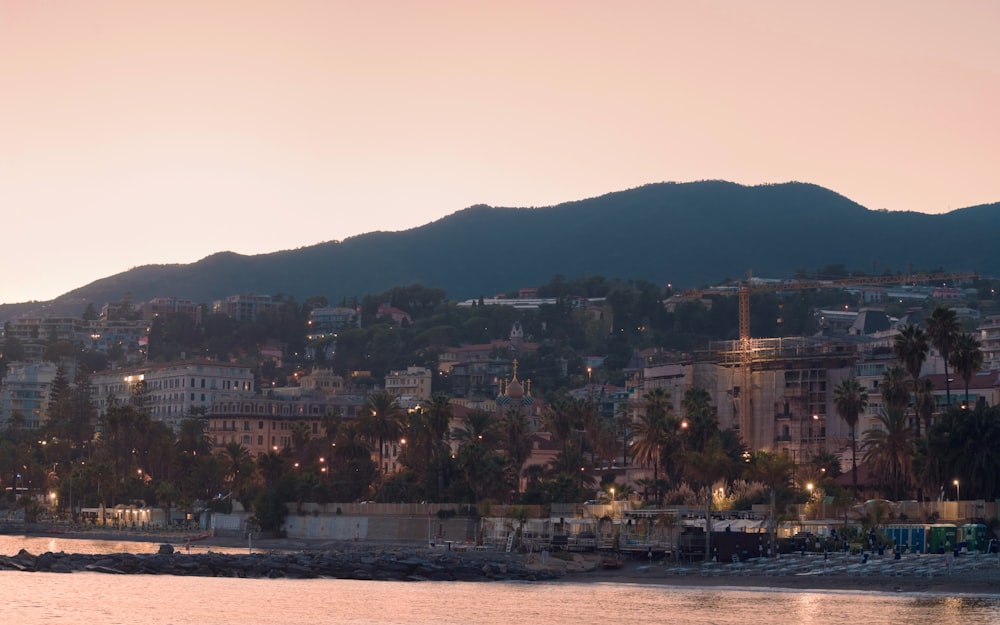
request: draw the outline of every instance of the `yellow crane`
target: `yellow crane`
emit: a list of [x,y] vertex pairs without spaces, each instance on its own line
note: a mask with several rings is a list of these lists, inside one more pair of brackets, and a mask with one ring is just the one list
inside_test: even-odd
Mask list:
[[[870,285],[903,284],[915,284],[931,282],[943,282],[973,279],[978,275],[973,272],[945,273],[929,274],[925,273],[889,276],[856,277],[826,280],[793,279],[776,282],[753,283],[752,271],[748,271],[747,279],[739,283],[737,287],[739,314],[739,339],[741,382],[739,397],[739,410],[738,421],[741,434],[745,441],[751,427],[752,370],[754,358],[754,349],[753,340],[750,335],[750,297],[754,293],[852,287]],[[687,293],[706,294],[705,290],[694,290]]]

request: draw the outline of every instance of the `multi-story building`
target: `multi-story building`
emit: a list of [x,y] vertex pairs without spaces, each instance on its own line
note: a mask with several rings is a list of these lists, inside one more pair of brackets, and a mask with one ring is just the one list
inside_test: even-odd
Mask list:
[[201,306],[188,299],[182,299],[174,297],[160,297],[149,300],[140,305],[141,318],[148,322],[157,317],[173,314],[181,314],[189,316],[197,323],[201,323]]
[[392,395],[396,396],[402,401],[418,402],[430,400],[432,394],[431,389],[433,374],[429,369],[422,367],[415,367],[411,366],[404,370],[390,371],[385,378],[385,390]]
[[5,338],[15,338],[24,343],[39,341],[78,341],[89,333],[88,325],[83,319],[76,317],[57,317],[46,315],[39,316],[25,316],[14,319],[7,323],[4,332]]
[[214,403],[207,409],[208,433],[214,450],[221,451],[229,443],[239,443],[253,456],[294,447],[296,431],[307,438],[314,438],[325,435],[325,418],[330,415],[340,415],[346,419],[356,419],[364,403],[364,398],[352,396],[338,396],[322,399],[283,400],[260,398],[222,400]]
[[982,352],[984,357],[983,364],[983,369],[991,370],[1000,369],[1000,316],[989,316],[979,325],[977,330]]
[[302,396],[316,398],[325,397],[329,398],[342,393],[346,390],[345,382],[343,377],[335,374],[329,369],[314,369],[309,373],[300,377],[299,381]]
[[83,344],[86,348],[106,354],[115,349],[121,349],[124,355],[135,355],[139,358],[148,339],[149,329],[146,320],[110,319],[99,318],[88,323],[89,333],[83,340]]
[[8,365],[7,373],[0,387],[0,421],[4,429],[10,425],[13,418],[23,420],[21,426],[30,429],[37,429],[45,419],[50,397],[50,389],[57,372],[57,365],[50,362],[15,362]]
[[213,312],[225,314],[237,321],[255,321],[261,314],[271,311],[277,311],[282,304],[270,296],[248,295],[230,295],[226,299],[213,302]]
[[95,405],[99,415],[104,415],[112,405],[138,404],[155,420],[164,422],[176,431],[184,418],[200,410],[207,410],[215,401],[251,399],[255,394],[253,374],[249,367],[208,360],[194,360],[157,364],[98,373],[91,376]]
[[345,307],[325,307],[313,309],[309,314],[307,338],[313,340],[338,334],[348,329],[360,326],[360,314],[355,308]]

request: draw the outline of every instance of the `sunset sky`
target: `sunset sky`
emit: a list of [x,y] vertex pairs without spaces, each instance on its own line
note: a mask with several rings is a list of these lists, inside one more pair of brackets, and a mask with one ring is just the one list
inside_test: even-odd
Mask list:
[[722,179],[751,184],[799,180],[825,186],[869,207],[937,213],[1000,199],[1000,2],[840,1],[455,1],[135,0],[0,0],[0,268],[0,303],[47,299],[140,264],[192,262],[223,249],[248,254],[300,247],[376,230],[400,230],[424,224],[472,205],[544,206],[660,181]]

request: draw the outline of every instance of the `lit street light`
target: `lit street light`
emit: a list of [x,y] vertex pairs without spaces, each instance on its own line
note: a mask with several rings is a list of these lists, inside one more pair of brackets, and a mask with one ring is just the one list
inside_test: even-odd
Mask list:
[[956,488],[956,508],[957,516],[961,519],[961,507],[960,486],[960,482],[958,479],[954,479],[953,483]]

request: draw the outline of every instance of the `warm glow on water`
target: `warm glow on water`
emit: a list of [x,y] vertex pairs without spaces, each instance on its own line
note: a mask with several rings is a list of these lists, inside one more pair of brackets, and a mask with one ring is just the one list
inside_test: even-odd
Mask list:
[[24,625],[51,623],[81,623],[163,625],[185,623],[294,625],[324,622],[357,624],[454,625],[502,624],[507,625],[577,625],[589,623],[745,625],[749,622],[812,625],[905,623],[915,625],[985,625],[1000,622],[1000,599],[861,593],[786,592],[594,583],[510,584],[506,583],[367,582],[344,580],[262,580],[133,575],[113,576],[96,573],[63,574],[0,572],[0,622]]
[[[985,625],[1000,622],[1000,595],[985,597],[885,593],[749,590],[604,583],[491,583],[371,582],[343,580],[271,580],[80,573],[64,574],[0,571],[0,623],[23,625],[58,623],[86,623],[142,625],[175,625],[183,623],[295,625],[321,623],[428,625],[569,625],[619,623],[630,625],[739,624],[854,625],[863,623],[925,625]],[[11,555],[22,546],[36,554],[46,550],[47,539],[0,538],[0,553]],[[94,543],[98,545],[134,547],[149,552],[156,546],[131,543]],[[67,551],[84,543],[61,541],[55,547]]]

